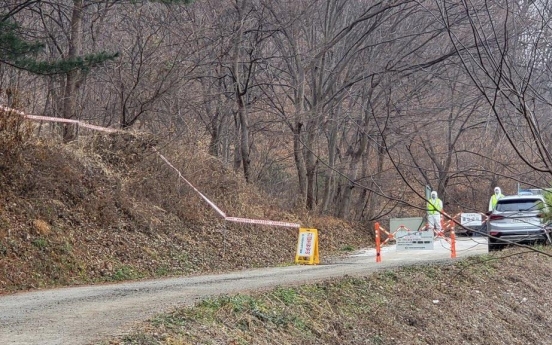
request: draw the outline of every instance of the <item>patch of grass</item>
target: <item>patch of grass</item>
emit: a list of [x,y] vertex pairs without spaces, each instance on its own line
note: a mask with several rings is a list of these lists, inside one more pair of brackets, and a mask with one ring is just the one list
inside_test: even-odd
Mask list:
[[275,267],[286,267],[293,266],[296,264],[293,262],[282,262],[277,264],[276,263]]
[[62,254],[67,255],[71,254],[73,250],[73,246],[68,241],[64,241],[63,244],[59,245],[58,248],[59,253]]
[[171,273],[170,269],[166,266],[162,265],[164,266],[157,267],[155,271],[155,276],[166,276]]
[[158,340],[155,336],[147,334],[139,333],[141,334],[137,334],[130,336],[126,336],[123,338],[124,344],[131,345],[155,345],[160,344]]
[[[209,338],[204,332],[194,333],[188,330],[195,329],[216,329],[220,327],[224,328],[224,332],[228,338],[224,343],[237,344],[251,344],[251,334],[255,334],[260,328],[274,329],[295,329],[302,333],[311,334],[309,323],[305,319],[296,313],[290,313],[287,306],[282,307],[282,300],[292,303],[297,298],[298,294],[294,289],[279,288],[271,293],[255,297],[241,294],[207,299],[202,301],[192,308],[182,309],[174,313],[155,317],[151,322],[152,327],[161,330],[155,334],[168,333],[172,339],[184,337],[188,342],[169,342],[161,344],[186,344],[190,343],[205,344],[220,344],[219,340]],[[137,341],[143,341],[142,335],[138,334],[134,336],[128,336],[123,344],[143,344]]]
[[186,253],[179,253],[179,254],[175,256],[175,259],[179,264],[188,265],[190,264],[189,255]]
[[304,285],[299,288],[299,292],[301,296],[308,296],[312,298],[314,298],[323,299],[328,297],[328,293],[329,287],[324,284],[311,284],[309,285]]
[[303,332],[305,332],[309,331],[309,329],[307,323],[304,319],[297,317],[293,319],[292,324],[295,328]]
[[207,310],[211,310],[216,311],[222,307],[224,303],[222,299],[226,297],[222,297],[218,298],[208,298],[204,300],[201,301],[197,306],[197,308],[199,308]]
[[231,296],[223,301],[223,306],[229,306],[234,313],[239,313],[248,310],[259,310],[263,308],[261,301],[257,299],[247,295],[238,294],[238,295]]
[[341,248],[341,251],[346,252],[351,252],[355,250],[354,246],[350,245],[346,245]]
[[173,256],[173,260],[175,260],[177,265],[180,267],[180,271],[184,273],[189,272],[193,272],[194,270],[194,264],[192,260],[190,260],[190,256],[186,253],[180,253],[178,254]]
[[371,337],[371,343],[375,345],[383,345],[385,342],[383,337],[379,335],[375,335]]
[[398,277],[397,272],[396,272],[392,270],[388,270],[379,274],[380,279],[382,284],[390,285],[394,285],[398,280]]
[[115,281],[120,281],[124,280],[137,279],[142,277],[143,275],[130,266],[129,266],[124,265],[115,270],[115,271],[111,276],[110,278]]
[[439,267],[437,267],[428,265],[426,266],[419,266],[422,268],[421,271],[423,273],[429,278],[431,279],[435,279],[439,275],[440,271]]
[[296,290],[292,288],[285,288],[281,287],[274,290],[271,295],[288,306],[296,303],[296,302],[298,298],[298,294]]
[[4,217],[0,215],[0,229],[6,229],[6,230],[10,228],[10,224],[9,219],[5,219]]
[[208,298],[201,301],[193,308],[188,311],[184,316],[195,319],[199,321],[213,321],[217,312],[222,308],[223,304],[221,298]]
[[152,319],[151,324],[157,327],[160,326],[166,327],[164,328],[172,329],[186,325],[186,319],[182,314],[176,313],[171,313],[173,314],[161,315],[160,315]]
[[485,275],[491,274],[496,272],[496,257],[488,255],[484,255],[480,256],[467,258],[468,259],[460,261],[455,265],[461,270],[462,274]]
[[31,242],[35,247],[36,247],[39,249],[43,249],[47,247],[48,246],[48,242],[47,239],[40,237],[35,239]]

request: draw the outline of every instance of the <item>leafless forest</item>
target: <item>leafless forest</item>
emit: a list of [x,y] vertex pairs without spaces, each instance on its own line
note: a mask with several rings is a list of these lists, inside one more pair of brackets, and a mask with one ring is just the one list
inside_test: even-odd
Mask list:
[[[352,220],[369,221],[387,215],[406,216],[412,214],[412,206],[422,207],[425,184],[438,191],[447,211],[484,211],[493,187],[499,184],[506,193],[514,193],[518,185],[548,187],[552,170],[552,158],[550,154],[552,82],[551,60],[552,50],[551,4],[547,0],[445,1],[379,0],[197,0],[188,5],[177,1],[72,0],[0,0],[2,20],[16,23],[25,40],[44,44],[34,58],[43,61],[85,58],[102,52],[111,58],[88,69],[71,69],[63,73],[32,73],[11,63],[0,46],[0,103],[33,114],[76,119],[108,127],[151,132],[168,144],[183,145],[205,151],[271,195],[285,201],[284,206],[300,208]],[[79,135],[74,128],[54,128],[56,135],[69,143]],[[51,125],[42,124],[40,135],[52,135]]]

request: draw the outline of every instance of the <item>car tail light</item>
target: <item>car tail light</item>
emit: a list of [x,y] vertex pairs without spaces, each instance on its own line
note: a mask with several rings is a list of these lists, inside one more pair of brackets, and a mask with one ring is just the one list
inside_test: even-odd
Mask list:
[[489,220],[499,220],[504,219],[504,216],[500,215],[492,214],[491,216],[490,214]]
[[491,236],[495,236],[495,237],[500,233],[497,231],[492,231],[489,233]]

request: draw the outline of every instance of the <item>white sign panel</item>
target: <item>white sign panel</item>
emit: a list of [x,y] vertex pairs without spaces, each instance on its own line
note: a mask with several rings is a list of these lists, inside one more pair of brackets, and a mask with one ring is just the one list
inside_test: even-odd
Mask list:
[[299,241],[297,255],[302,256],[312,256],[313,254],[315,235],[311,232],[301,232],[299,235]]
[[410,250],[433,250],[434,246],[433,231],[421,231],[415,230],[415,231],[399,229],[395,234],[396,243],[396,247],[397,251]]
[[479,226],[483,225],[482,224],[482,215],[478,213],[461,213],[461,225],[468,227]]
[[390,228],[391,232],[395,232],[394,236],[396,241],[396,247],[397,251],[408,250],[434,250],[433,239],[433,231],[423,231],[425,225],[423,217],[411,217],[407,218],[390,218]]

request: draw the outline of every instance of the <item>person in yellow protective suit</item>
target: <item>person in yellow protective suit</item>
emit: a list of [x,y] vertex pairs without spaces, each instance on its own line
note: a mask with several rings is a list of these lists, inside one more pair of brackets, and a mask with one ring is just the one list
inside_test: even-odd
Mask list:
[[442,211],[443,207],[443,203],[438,197],[436,191],[432,191],[430,199],[427,203],[427,216],[429,227],[429,229],[433,229],[438,232],[442,232],[441,223],[441,216],[440,212]]
[[488,211],[491,212],[495,210],[498,200],[504,196],[501,192],[501,191],[500,187],[495,187],[494,189],[494,193],[491,197],[489,201],[489,204]]

